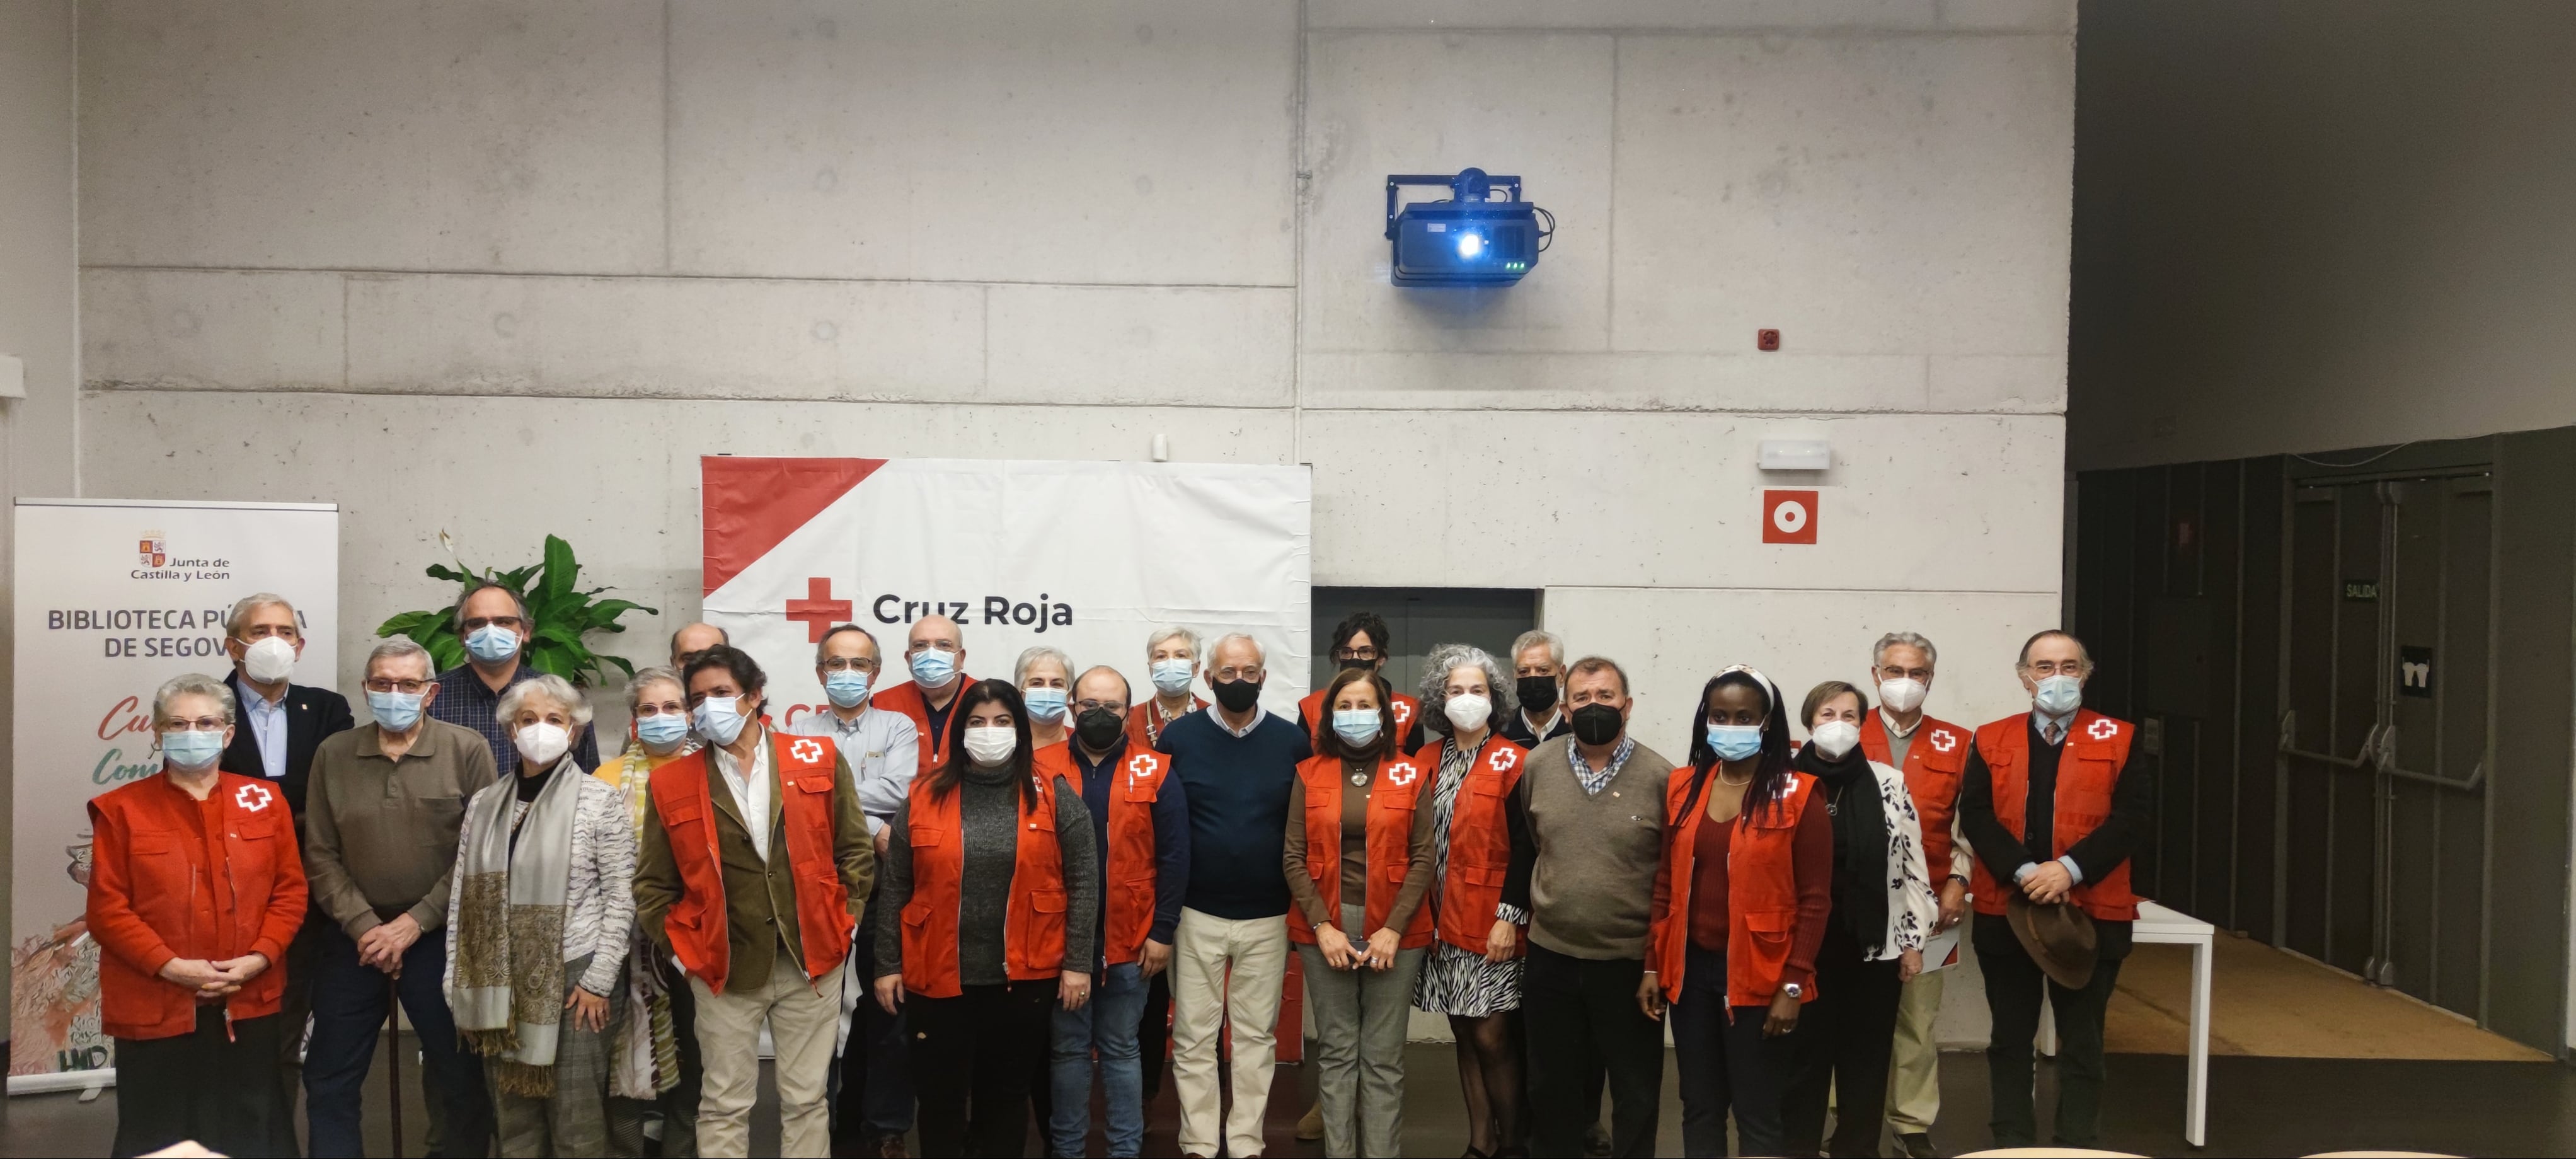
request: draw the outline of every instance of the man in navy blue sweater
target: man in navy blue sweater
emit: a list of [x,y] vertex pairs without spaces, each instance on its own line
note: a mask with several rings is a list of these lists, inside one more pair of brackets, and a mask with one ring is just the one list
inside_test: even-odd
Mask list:
[[[1173,970],[1173,1076],[1181,1113],[1178,1143],[1186,1155],[1215,1156],[1221,1142],[1233,1156],[1256,1156],[1264,1150],[1262,1124],[1274,1067],[1275,1028],[1289,950],[1285,919],[1290,902],[1282,866],[1288,802],[1298,764],[1312,755],[1310,738],[1296,725],[1259,708],[1265,674],[1263,649],[1253,638],[1236,632],[1215,641],[1205,668],[1215,703],[1166,726],[1156,748],[1173,759],[1173,773],[1187,793],[1191,852],[1187,891],[1175,934]],[[1218,1032],[1230,1022],[1233,1107],[1222,1119],[1217,1069]]]

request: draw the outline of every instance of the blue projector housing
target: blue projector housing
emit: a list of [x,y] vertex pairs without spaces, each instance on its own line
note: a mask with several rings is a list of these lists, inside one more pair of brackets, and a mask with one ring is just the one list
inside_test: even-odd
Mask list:
[[[1493,176],[1472,167],[1456,175],[1391,175],[1387,178],[1386,235],[1392,244],[1391,283],[1398,286],[1501,287],[1515,284],[1535,266],[1554,225],[1552,214],[1520,198],[1521,180],[1518,176]],[[1397,204],[1401,186],[1445,186],[1453,193],[1449,200]],[[1496,188],[1505,191],[1505,200],[1490,199]]]

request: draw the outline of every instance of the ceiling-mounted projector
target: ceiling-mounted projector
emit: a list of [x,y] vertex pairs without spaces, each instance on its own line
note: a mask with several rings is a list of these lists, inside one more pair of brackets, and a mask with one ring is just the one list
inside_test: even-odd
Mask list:
[[[1455,175],[1389,175],[1386,188],[1386,236],[1392,244],[1391,282],[1399,286],[1501,287],[1515,284],[1534,266],[1556,228],[1553,214],[1522,199],[1519,176],[1493,176],[1471,167]],[[1444,186],[1452,190],[1450,199],[1397,204],[1402,186]],[[1492,199],[1496,190],[1504,192],[1504,200]]]

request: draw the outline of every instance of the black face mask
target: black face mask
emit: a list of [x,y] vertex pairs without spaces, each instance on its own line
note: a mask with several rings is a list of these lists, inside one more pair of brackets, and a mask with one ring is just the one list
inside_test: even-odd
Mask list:
[[1531,676],[1518,678],[1516,689],[1520,703],[1532,713],[1545,713],[1555,705],[1558,693],[1556,678],[1551,676]]
[[1571,715],[1571,723],[1574,736],[1583,744],[1596,746],[1608,744],[1617,739],[1624,729],[1624,720],[1618,709],[1609,705],[1595,703],[1576,709]]
[[1075,731],[1081,743],[1092,750],[1106,750],[1119,738],[1124,729],[1125,721],[1120,713],[1104,708],[1094,708],[1082,712],[1076,720]]
[[1218,681],[1211,683],[1211,688],[1218,703],[1229,712],[1240,713],[1252,708],[1258,701],[1262,685],[1259,681],[1239,680]]

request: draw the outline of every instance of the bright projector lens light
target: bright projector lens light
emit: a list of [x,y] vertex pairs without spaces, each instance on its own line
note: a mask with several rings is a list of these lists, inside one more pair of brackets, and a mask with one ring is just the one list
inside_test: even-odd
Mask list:
[[1484,239],[1478,234],[1470,232],[1461,235],[1457,244],[1458,255],[1463,258],[1474,258],[1480,255],[1484,248]]

